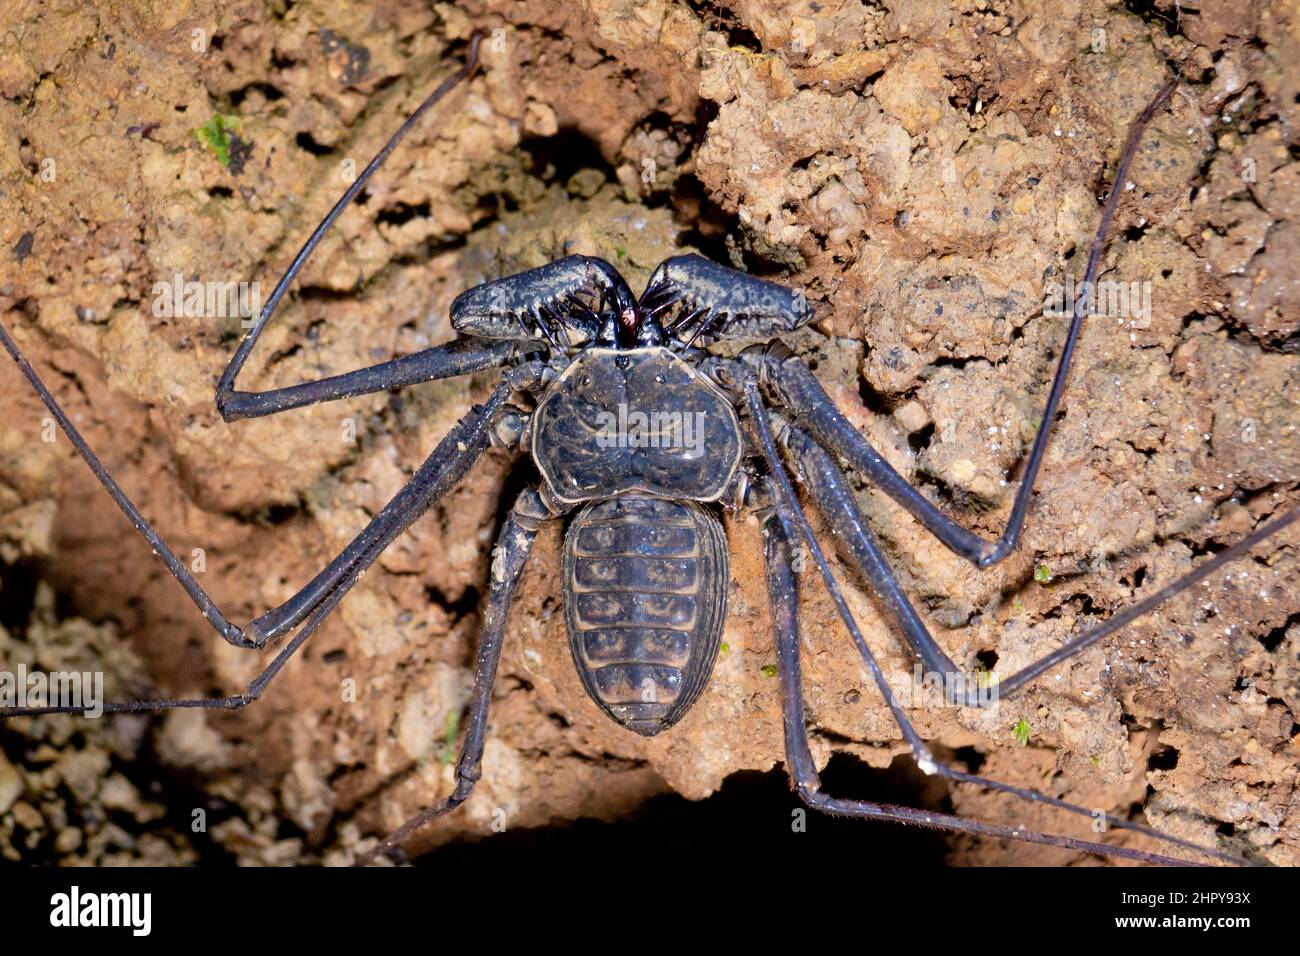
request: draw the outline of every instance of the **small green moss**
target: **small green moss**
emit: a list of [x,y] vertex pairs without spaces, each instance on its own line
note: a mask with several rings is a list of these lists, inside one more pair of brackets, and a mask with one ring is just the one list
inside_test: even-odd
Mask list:
[[627,255],[627,251],[625,247],[621,246],[616,246],[615,249],[616,254],[619,259],[624,259]]
[[439,755],[439,760],[442,765],[450,764],[454,756],[455,749],[454,747],[458,733],[459,713],[454,710],[448,714],[444,736],[444,746]]
[[764,677],[771,678],[777,676],[778,670],[775,665],[765,665],[760,669]]
[[1029,723],[1026,719],[1022,717],[1017,722],[1012,729],[1014,735],[1016,739],[1021,746],[1026,746],[1031,734],[1031,728]]
[[996,685],[999,681],[999,677],[992,671],[983,667],[978,667],[975,672],[977,688],[982,689],[988,689]]
[[1100,763],[1100,758],[1096,755],[1090,755],[1089,760],[1093,765],[1095,767],[1099,767]]
[[229,167],[231,162],[231,135],[237,124],[237,117],[215,114],[205,124],[196,130],[197,139],[210,149],[223,166]]
[[729,643],[723,642],[720,646],[720,653],[725,654],[730,653],[730,648]]
[[1036,567],[1034,573],[1034,579],[1041,584],[1047,584],[1052,580],[1052,576],[1047,564],[1043,563]]

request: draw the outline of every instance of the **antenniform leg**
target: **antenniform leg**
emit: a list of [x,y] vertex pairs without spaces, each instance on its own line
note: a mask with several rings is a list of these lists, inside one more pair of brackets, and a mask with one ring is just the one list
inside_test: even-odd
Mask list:
[[388,836],[373,850],[357,861],[357,865],[366,865],[379,854],[395,848],[435,817],[448,813],[467,799],[481,774],[480,767],[485,743],[488,711],[510,609],[537,530],[541,523],[552,516],[535,489],[528,489],[521,494],[500,533],[492,558],[490,587],[475,664],[475,678],[470,700],[466,734],[456,766],[456,786],[452,794],[414,817]]
[[[488,444],[492,428],[510,391],[539,383],[542,368],[534,364],[514,368],[482,413],[474,412],[452,430],[403,490],[339,556],[299,594],[243,629],[229,621],[186,567],[143,516],[98,459],[2,325],[0,341],[92,472],[184,589],[212,627],[229,643],[244,648],[259,647],[297,624],[340,586],[345,591],[388,543],[459,479]],[[462,344],[455,343],[347,374],[259,394],[233,392],[233,380],[292,279],[331,224],[421,115],[474,70],[478,39],[473,40],[467,66],[450,77],[416,110],[312,234],[279,284],[255,326],[234,356],[218,390],[218,403],[230,418],[270,414],[287,408],[505,365],[513,359],[515,344],[507,342]]]
[[[825,450],[799,429],[789,426],[782,433],[793,466],[831,527],[836,528],[846,557],[865,576],[885,602],[889,612],[918,657],[933,672],[948,678],[962,674],[933,638],[897,582],[870,529],[842,471]],[[1293,509],[1141,602],[1132,605],[1058,650],[997,683],[998,697],[1014,693],[1043,672],[1074,655],[1214,573],[1264,539],[1290,525],[1300,513]],[[971,689],[961,701],[970,706],[987,705],[992,698]],[[974,679],[963,675],[963,681],[945,682],[945,686],[975,687]]]
[[432,349],[372,367],[296,386],[259,393],[237,392],[235,381],[284,295],[325,234],[420,119],[458,84],[470,77],[476,69],[480,36],[473,35],[465,65],[445,79],[428,98],[421,103],[380,150],[312,232],[274,288],[268,300],[219,380],[216,392],[217,409],[228,420],[272,414],[285,409],[397,387],[403,385],[503,365],[508,361],[509,351],[488,347],[467,355],[454,347]]
[[[1245,552],[1254,544],[1291,523],[1300,512],[1292,511],[1149,598],[1125,610],[1071,642],[1005,679],[981,688],[974,676],[964,675],[937,644],[907,598],[869,530],[844,476],[829,455],[806,435],[791,426],[783,434],[792,470],[799,476],[829,525],[835,529],[849,563],[866,577],[918,657],[932,673],[940,675],[940,684],[955,696],[949,703],[965,706],[989,706],[1025,687],[1031,680],[1182,591]],[[1091,811],[1025,788],[1019,788],[955,770],[929,758],[927,752],[918,752],[918,759],[931,759],[927,770],[953,780],[981,785],[1088,816]],[[1172,838],[1121,818],[1107,817],[1109,825],[1140,831],[1172,843],[1235,862],[1235,857]],[[826,568],[827,586],[838,588]],[[841,603],[841,614],[847,614],[847,607]]]
[[[944,676],[946,686],[968,688],[958,702],[968,706],[986,706],[996,697],[1005,697],[1019,690],[1047,670],[1101,640],[1209,576],[1300,517],[1300,509],[1292,509],[1148,597],[1119,612],[1052,653],[997,682],[997,695],[979,693],[974,678],[962,674],[929,633],[898,583],[873,536],[843,473],[825,450],[799,429],[787,426],[782,436],[795,468],[831,527],[836,528],[846,557],[872,584],[918,657],[933,672]],[[961,681],[948,680],[961,675]]]
[[[954,522],[897,473],[878,453],[836,407],[800,359],[768,356],[762,360],[764,375],[802,426],[808,429],[821,444],[860,471],[917,518],[936,537],[957,554],[984,568],[997,562],[1014,550],[1021,534],[1035,484],[1066,386],[1072,361],[1090,303],[1086,295],[1075,301],[1073,314],[1039,426],[1028,457],[1006,527],[997,542],[988,542]],[[1082,289],[1092,289],[1110,232],[1118,200],[1146,126],[1173,91],[1176,81],[1168,82],[1135,120],[1104,205],[1098,230],[1090,246]]]

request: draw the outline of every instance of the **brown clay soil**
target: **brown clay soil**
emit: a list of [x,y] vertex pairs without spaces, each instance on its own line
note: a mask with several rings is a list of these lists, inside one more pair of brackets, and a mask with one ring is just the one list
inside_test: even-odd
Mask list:
[[[419,127],[319,250],[245,371],[244,386],[275,387],[354,368],[450,339],[447,304],[462,287],[576,251],[610,258],[638,289],[662,257],[692,247],[806,291],[820,318],[790,344],[810,359],[834,400],[899,469],[952,515],[991,538],[1002,528],[1066,321],[1043,312],[1044,287],[1078,273],[1128,124],[1176,66],[1184,78],[1131,169],[1106,270],[1115,281],[1150,283],[1150,314],[1090,321],[1019,553],[978,572],[930,538],[904,510],[856,479],[860,500],[936,637],[961,664],[1007,674],[1299,501],[1300,445],[1300,19],[1290,3],[943,0],[526,0],[162,4],[10,0],[0,13],[0,313],[94,447],[236,622],[282,602],[352,538],[492,381],[490,376],[436,383],[226,426],[213,409],[213,387],[239,336],[239,318],[155,315],[156,282],[260,280],[264,295],[345,183],[462,54],[472,29],[488,30],[481,72]],[[466,701],[492,537],[530,466],[497,450],[385,555],[261,701],[241,713],[11,721],[0,732],[0,857],[65,863],[184,862],[226,854],[244,863],[342,862],[451,786],[455,728]],[[1222,576],[1062,667],[992,712],[916,707],[918,729],[959,765],[1276,864],[1300,863],[1300,536],[1293,529]],[[541,532],[514,614],[493,706],[482,783],[464,808],[432,825],[410,849],[584,818],[620,819],[658,793],[704,799],[736,772],[782,765],[778,694],[755,522],[729,516],[733,563],[726,645],[707,693],[675,730],[647,740],[617,728],[586,697],[570,662],[561,609],[557,526]],[[59,437],[46,443],[42,409],[7,360],[0,368],[0,663],[104,669],[112,697],[237,691],[270,659],[222,644]],[[819,763],[840,752],[879,769],[908,758],[814,574],[803,576],[809,720]],[[1091,836],[1088,825],[971,788],[940,795],[957,813]],[[862,583],[839,566],[852,606],[893,680],[907,685],[913,663]],[[1077,854],[953,838],[952,861],[1075,863]],[[227,154],[196,135],[217,116],[232,117]],[[1113,832],[1105,838],[1150,849],[1156,844]]]

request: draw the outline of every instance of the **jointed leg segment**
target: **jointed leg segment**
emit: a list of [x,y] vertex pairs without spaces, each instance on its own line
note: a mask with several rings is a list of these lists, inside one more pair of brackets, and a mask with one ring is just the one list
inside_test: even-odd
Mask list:
[[[332,563],[292,599],[241,629],[225,616],[183,562],[149,524],[82,437],[2,325],[0,341],[92,472],[183,588],[211,626],[231,645],[255,649],[299,623],[340,586],[344,592],[387,544],[461,477],[488,444],[491,424],[510,390],[504,383],[494,396],[485,415],[470,414],[435,450],[410,483]],[[506,365],[514,358],[516,345],[509,342],[460,344],[438,347],[368,368],[316,381],[260,393],[236,392],[233,384],[256,341],[296,275],[328,229],[418,120],[457,84],[475,71],[479,38],[474,36],[465,66],[450,76],[427,98],[368,165],[302,247],[223,374],[216,395],[218,408],[227,419],[268,415],[286,409]],[[510,378],[518,388],[532,374],[523,365],[511,371]]]
[[485,743],[488,711],[511,606],[537,531],[541,523],[552,516],[535,489],[528,489],[520,495],[500,533],[492,555],[491,582],[476,655],[474,684],[470,699],[466,733],[456,767],[456,786],[453,793],[437,804],[426,809],[384,839],[379,846],[358,861],[358,865],[365,865],[381,853],[396,847],[431,820],[454,809],[466,800],[481,775],[481,762]]
[[[179,701],[151,700],[106,705],[107,711],[167,709],[171,707],[237,707],[253,700],[269,680],[391,541],[458,482],[491,443],[493,425],[509,407],[505,403],[513,392],[539,387],[547,370],[542,363],[527,363],[511,369],[483,408],[475,408],[451,429],[407,484],[370,523],[324,570],[289,600],[240,629],[225,616],[186,566],[146,519],[99,460],[2,325],[0,343],[7,350],[90,469],[218,633],[230,643],[242,648],[259,648],[288,631],[316,612],[308,625],[244,694],[228,698]],[[3,711],[3,716],[76,710],[72,708],[46,707]]]
[[[916,655],[929,670],[944,677],[944,687],[965,687],[964,694],[952,702],[979,708],[1019,690],[1046,671],[1101,640],[1209,576],[1300,517],[1300,510],[1289,511],[1158,591],[1128,607],[1039,660],[998,681],[994,693],[980,692],[971,677],[959,682],[945,679],[961,672],[933,638],[905,594],[872,533],[843,472],[823,448],[795,426],[786,426],[781,434],[794,472],[800,476],[829,525],[837,530],[845,557],[871,584]],[[772,416],[779,428],[781,419]]]
[[473,408],[466,417],[457,422],[407,483],[356,538],[308,584],[283,604],[259,617],[242,630],[244,637],[260,646],[281,636],[299,623],[327,596],[336,590],[347,591],[390,543],[461,480],[491,443],[493,425],[508,408],[506,400],[524,382],[541,381],[541,365],[518,366],[496,389],[485,406]]
[[[801,678],[797,592],[791,567],[789,539],[782,520],[769,519],[765,527],[766,572],[780,677],[787,768],[796,791],[810,807],[829,814],[883,820],[940,830],[1021,841],[1149,863],[1185,865],[1184,861],[1157,854],[1051,834],[1047,834],[904,806],[833,797],[823,792],[810,749],[805,722]],[[999,785],[1029,799],[1040,799],[1069,810],[1085,813],[1089,811],[1031,791]],[[997,782],[952,771],[962,780],[988,786]],[[1144,827],[1129,825],[1153,836],[1164,836]],[[1107,818],[1119,826],[1128,822]]]
[[[888,686],[845,601],[780,462],[772,422],[784,424],[764,407],[757,379],[751,377],[744,382],[745,399],[760,451],[768,466],[774,516],[768,519],[769,540],[779,531],[782,541],[776,549],[784,553],[790,540],[800,540],[809,549],[841,617],[917,761],[925,772],[1007,793],[1089,817],[1096,812],[1038,792],[955,770],[937,761],[911,725]],[[786,425],[781,436],[792,459],[790,463],[842,541],[849,562],[866,575],[919,657],[946,676],[957,671],[917,616],[875,542],[839,467],[819,445],[797,429]],[[1035,677],[1203,579],[1300,516],[1294,509],[1163,589],[998,684],[991,694],[972,692],[954,703],[966,706],[985,706],[1023,687]],[[811,765],[791,750],[791,772],[802,796],[813,806],[826,812],[878,817],[962,832],[999,836],[1157,862],[1170,862],[1167,858],[1078,841],[1006,828],[984,829],[988,824],[857,801],[839,801],[820,793]],[[1231,855],[1174,838],[1137,823],[1106,815],[1106,824],[1139,832],[1199,853],[1236,863],[1241,861]],[[781,573],[769,565],[769,584],[772,594],[774,627],[779,631],[793,619]],[[791,667],[789,651],[780,651],[784,694],[798,682],[797,670],[788,681],[785,671]],[[790,740],[790,715],[787,711],[787,749],[799,746]],[[945,688],[958,682],[945,680]]]

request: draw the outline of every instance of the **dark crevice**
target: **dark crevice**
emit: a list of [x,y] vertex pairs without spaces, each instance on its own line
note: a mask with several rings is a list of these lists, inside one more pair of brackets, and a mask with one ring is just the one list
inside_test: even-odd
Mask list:
[[[733,851],[752,854],[776,843],[798,848],[870,844],[872,855],[884,859],[906,860],[909,866],[942,866],[951,848],[945,835],[928,830],[825,815],[806,807],[791,790],[785,770],[765,772],[745,771],[730,775],[712,798],[693,802],[675,794],[655,797],[611,823],[585,818],[566,824],[535,829],[510,829],[483,839],[460,840],[428,853],[414,863],[456,870],[460,861],[478,867],[504,866],[554,854],[570,863],[590,862],[607,868],[609,859],[691,859],[706,846],[713,853]],[[825,792],[940,811],[951,810],[944,785],[922,774],[908,758],[896,758],[890,767],[879,771],[846,754],[836,754],[821,775]]]
[[873,388],[865,378],[859,377],[859,395],[865,408],[877,415],[887,417],[892,413],[891,403],[887,397]]
[[458,597],[452,598],[434,586],[428,584],[425,588],[425,594],[428,602],[441,608],[446,612],[453,624],[468,616],[476,613],[480,603],[481,597],[480,591],[475,587],[468,585]]
[[763,53],[763,47],[757,36],[747,27],[728,3],[711,2],[711,0],[687,0],[687,4],[709,29],[724,33],[728,46],[741,48],[756,53]]
[[333,147],[328,146],[320,143],[307,131],[302,131],[295,135],[295,142],[298,147],[311,154],[317,156],[323,156],[328,155],[333,152]]
[[919,430],[913,433],[908,436],[908,442],[913,451],[919,453],[927,449],[935,433],[936,428],[935,423],[931,422]]
[[41,568],[34,562],[23,561],[16,564],[5,566],[0,581],[0,627],[11,633],[23,633],[33,610],[37,585],[44,576]]
[[280,504],[273,504],[255,510],[250,516],[250,520],[254,523],[264,527],[275,527],[283,525],[299,515],[300,509],[298,505]]
[[937,356],[930,365],[935,368],[950,367],[959,370],[964,369],[969,362],[974,361],[988,360],[983,356]]
[[964,746],[952,751],[952,761],[963,764],[966,768],[968,773],[978,774],[986,761],[986,755],[973,746]]
[[692,246],[714,261],[727,263],[730,253],[726,238],[736,230],[738,220],[716,203],[696,177],[691,173],[677,178],[670,200],[679,232],[679,240],[683,245]]
[[251,93],[258,92],[270,103],[284,98],[284,93],[271,83],[258,81],[250,83],[229,93],[229,106],[236,108],[243,104]]
[[1124,6],[1131,13],[1137,16],[1147,23],[1159,26],[1169,38],[1179,35],[1182,31],[1176,16],[1160,8],[1158,0],[1125,0]]
[[416,218],[429,218],[431,211],[431,205],[428,201],[412,205],[404,202],[400,202],[379,211],[375,218],[376,224],[398,226],[405,224]]
[[1154,750],[1148,759],[1148,770],[1173,770],[1178,766],[1179,751],[1171,746],[1163,745]]
[[1265,650],[1271,653],[1277,649],[1285,638],[1288,630],[1300,624],[1300,612],[1289,616],[1284,624],[1271,630],[1268,634],[1258,637],[1259,641]]
[[608,183],[616,182],[615,170],[602,154],[598,144],[575,127],[564,127],[553,135],[544,137],[531,137],[522,141],[518,149],[530,158],[529,171],[532,175],[546,182],[566,183],[579,170],[595,169],[603,173]]

